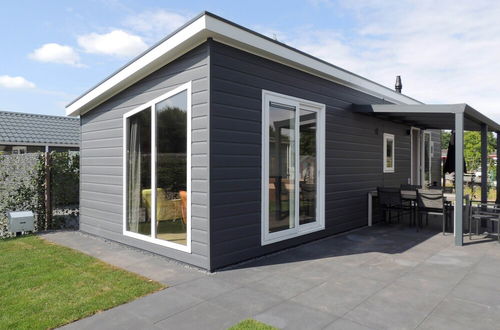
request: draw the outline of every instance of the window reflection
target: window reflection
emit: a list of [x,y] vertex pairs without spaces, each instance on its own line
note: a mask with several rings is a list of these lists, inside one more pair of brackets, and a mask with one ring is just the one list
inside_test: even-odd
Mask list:
[[151,113],[150,109],[146,109],[128,118],[127,165],[127,210],[126,227],[127,231],[150,236],[151,234],[151,216],[150,212],[151,206],[149,195],[151,190]]
[[184,245],[187,245],[187,91],[183,91],[157,104],[155,108],[156,112],[157,135],[156,144],[157,149],[156,164],[156,185],[157,189],[156,200],[156,238]]

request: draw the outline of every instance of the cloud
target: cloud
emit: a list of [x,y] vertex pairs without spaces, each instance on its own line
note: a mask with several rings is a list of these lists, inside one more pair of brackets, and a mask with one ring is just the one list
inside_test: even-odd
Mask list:
[[[278,33],[278,38],[284,42],[346,69],[378,82],[393,89],[396,75],[401,75],[403,80],[403,93],[427,103],[460,103],[465,102],[500,122],[500,62],[498,58],[500,51],[500,25],[497,20],[500,15],[500,2],[477,0],[472,2],[468,1],[447,0],[437,1],[425,0],[417,1],[403,0],[393,1],[385,0],[345,1],[338,2],[342,9],[350,17],[352,26],[339,29],[317,29],[310,27],[300,27],[287,33]],[[325,5],[325,11],[330,9]]]
[[146,49],[147,45],[140,36],[134,35],[122,30],[117,29],[108,33],[102,34],[95,33],[79,36],[77,40],[79,45],[83,48],[84,51],[88,53],[110,55],[120,57],[129,57],[137,55]]
[[192,15],[186,15],[175,12],[168,11],[163,9],[157,10],[150,10],[134,15],[127,17],[124,22],[124,25],[131,29],[140,33],[146,37],[150,41],[156,41],[166,36],[187,22]]
[[1,75],[0,78],[0,87],[8,88],[13,89],[17,89],[36,88],[35,84],[20,76],[16,76],[16,77],[5,75]]
[[56,43],[48,43],[43,45],[32,53],[28,55],[31,59],[42,62],[61,63],[79,67],[83,66],[80,62],[80,58],[78,54],[72,47],[58,44]]

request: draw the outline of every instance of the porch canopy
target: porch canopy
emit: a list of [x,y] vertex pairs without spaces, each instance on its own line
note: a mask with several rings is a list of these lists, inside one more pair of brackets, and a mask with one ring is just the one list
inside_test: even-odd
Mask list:
[[[482,114],[467,104],[441,104],[437,105],[425,104],[408,105],[390,104],[358,104],[352,106],[355,112],[371,114],[377,117],[396,122],[402,123],[424,129],[444,129],[455,130],[455,179],[456,201],[463,201],[464,197],[463,190],[463,178],[464,172],[463,165],[464,131],[481,131],[481,198],[482,202],[487,202],[487,134],[489,130],[497,133],[497,159],[500,159],[500,125],[493,120]],[[463,245],[463,221],[458,221],[463,219],[463,208],[459,207],[454,207],[454,223],[455,245]],[[500,162],[497,161],[497,175],[496,182],[500,183]],[[500,193],[500,184],[496,184],[498,204],[499,203]]]

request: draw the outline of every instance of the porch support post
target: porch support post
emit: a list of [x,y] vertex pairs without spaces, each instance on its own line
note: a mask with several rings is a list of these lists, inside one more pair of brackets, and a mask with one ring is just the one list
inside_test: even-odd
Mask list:
[[464,114],[456,112],[455,115],[455,186],[456,198],[454,210],[454,224],[455,246],[463,246],[463,199],[464,195],[463,186],[463,163],[464,159],[463,155],[464,141]]
[[488,138],[487,140],[488,130],[487,125],[483,123],[481,126],[481,203],[487,203],[488,191],[487,185],[488,173],[487,171],[488,167],[488,157],[487,159],[488,153]]
[[500,132],[496,132],[497,136],[496,151],[496,204],[500,204]]

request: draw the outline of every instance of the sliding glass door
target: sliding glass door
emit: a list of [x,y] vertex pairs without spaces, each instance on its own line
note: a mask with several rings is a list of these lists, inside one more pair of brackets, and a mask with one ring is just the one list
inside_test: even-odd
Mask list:
[[324,144],[320,143],[322,131],[320,118],[324,111],[324,106],[311,102],[264,91],[263,124],[264,134],[263,153],[263,245],[323,228],[324,224],[322,208],[323,188],[319,183],[321,159]]

